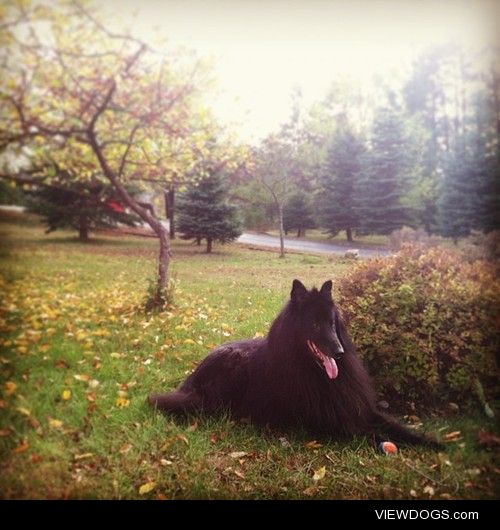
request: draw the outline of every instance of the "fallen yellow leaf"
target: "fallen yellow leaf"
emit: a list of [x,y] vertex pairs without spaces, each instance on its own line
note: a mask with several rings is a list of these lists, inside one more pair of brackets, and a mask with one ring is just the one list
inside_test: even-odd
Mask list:
[[119,450],[119,451],[121,454],[125,454],[133,447],[132,444],[128,443],[126,444],[124,444]]
[[444,440],[447,441],[456,441],[460,439],[461,439],[461,431],[454,431],[444,435]]
[[309,449],[316,449],[322,447],[322,444],[316,441],[317,440],[313,440],[308,442],[304,445]]
[[80,381],[87,382],[90,380],[90,376],[86,374],[77,374],[73,376],[76,380]]
[[177,438],[183,442],[187,445],[189,446],[189,441],[186,436],[182,435],[183,434],[179,434],[175,437]]
[[5,384],[5,394],[8,396],[12,395],[16,390],[17,388],[17,384],[11,381],[7,381]]
[[303,491],[304,494],[310,497],[315,495],[318,491],[318,487],[314,486],[310,486]]
[[241,479],[245,479],[246,478],[243,472],[242,472],[238,470],[234,470],[234,474]]
[[237,452],[233,452],[229,454],[230,457],[236,459],[242,458],[248,454],[247,452],[239,451]]
[[74,456],[74,460],[81,460],[93,457],[95,455],[92,453],[82,453],[84,454],[79,454]]
[[71,391],[69,389],[65,389],[62,393],[62,399],[66,401],[69,401],[67,400],[71,399]]
[[323,466],[322,467],[316,470],[315,471],[313,477],[313,481],[317,481],[322,480],[325,476],[326,472],[326,468],[327,467]]
[[431,498],[434,495],[435,491],[433,487],[428,485],[429,486],[425,486],[423,491],[429,495]]
[[139,490],[139,494],[142,495],[146,494],[150,492],[156,487],[156,483],[154,482],[149,482],[140,486]]
[[130,400],[123,397],[118,397],[116,401],[116,405],[121,408],[124,408],[129,406],[130,404]]
[[15,453],[21,453],[26,451],[29,447],[29,443],[25,440],[17,447],[14,450]]
[[61,420],[53,419],[54,418],[49,418],[49,423],[50,427],[58,429],[62,427],[63,423]]

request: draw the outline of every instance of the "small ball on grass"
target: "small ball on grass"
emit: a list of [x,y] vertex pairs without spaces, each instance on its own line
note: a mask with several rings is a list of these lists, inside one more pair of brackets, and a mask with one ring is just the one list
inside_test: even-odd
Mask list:
[[379,449],[383,454],[388,455],[392,455],[397,454],[398,450],[397,446],[394,443],[387,441],[379,443]]

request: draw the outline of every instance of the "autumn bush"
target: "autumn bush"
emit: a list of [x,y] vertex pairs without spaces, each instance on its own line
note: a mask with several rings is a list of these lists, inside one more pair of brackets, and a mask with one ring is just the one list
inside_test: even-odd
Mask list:
[[500,230],[496,230],[485,234],[478,231],[474,231],[462,242],[461,249],[466,255],[469,261],[473,261],[478,259],[493,260],[500,260]]
[[498,321],[499,317],[500,283],[497,279],[497,264],[479,259],[471,263],[463,253],[438,247],[429,249],[416,246],[405,246],[395,257],[375,259],[359,264],[339,285],[339,304],[344,310],[360,354],[374,377],[381,395],[395,408],[407,401],[413,401],[417,407],[445,407],[452,401],[464,406],[481,403],[489,415],[487,400],[494,399],[498,388],[498,365],[496,357],[499,347]]
[[430,235],[422,228],[414,229],[406,226],[402,228],[394,231],[389,236],[389,247],[394,250],[397,251],[401,250],[406,244],[416,244],[422,247],[426,247],[428,248],[436,246],[440,244],[440,238],[434,235]]

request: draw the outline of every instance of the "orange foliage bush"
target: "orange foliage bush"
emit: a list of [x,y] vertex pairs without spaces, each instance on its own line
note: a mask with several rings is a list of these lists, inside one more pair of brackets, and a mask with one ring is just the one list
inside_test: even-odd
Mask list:
[[463,404],[485,399],[481,394],[484,387],[487,398],[493,398],[498,388],[498,356],[500,341],[499,324],[500,283],[497,277],[497,264],[479,260],[469,263],[463,254],[440,247],[428,249],[406,245],[395,257],[379,258],[361,263],[340,283],[338,301],[348,320],[350,332],[381,394],[395,405],[405,400],[414,401],[417,405],[437,407],[453,400]]

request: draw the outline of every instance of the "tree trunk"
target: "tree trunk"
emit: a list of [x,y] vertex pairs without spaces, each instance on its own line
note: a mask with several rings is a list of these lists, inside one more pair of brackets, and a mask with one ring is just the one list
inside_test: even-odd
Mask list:
[[500,135],[500,108],[499,87],[500,81],[496,71],[494,63],[492,63],[490,69],[491,67],[492,85],[492,90],[494,105],[493,103],[494,108],[494,112],[496,120],[496,126],[497,134]]
[[197,237],[196,240],[196,242],[197,246],[201,246],[202,237],[201,239],[201,237]]
[[437,116],[436,118],[437,111],[437,107],[435,94],[434,89],[431,93],[431,127],[432,143],[433,147],[432,151],[432,155],[434,167],[433,169],[436,169],[438,162],[438,158],[439,146],[437,128]]
[[104,155],[100,145],[97,141],[94,130],[91,130],[87,132],[89,142],[97,158],[105,176],[113,185],[123,201],[128,206],[150,226],[158,237],[160,241],[159,259],[157,285],[156,292],[147,305],[151,308],[165,306],[164,295],[169,279],[170,245],[169,232],[166,228],[154,214],[154,212],[140,205],[128,192],[117,174],[113,171]]
[[159,263],[158,270],[157,291],[156,295],[158,302],[164,303],[163,296],[168,283],[169,274],[170,248],[169,234],[165,226],[164,226],[159,222],[157,226],[158,230],[157,233],[159,237],[160,246],[159,253]]
[[175,239],[176,235],[175,234],[174,214],[175,210],[175,190],[173,187],[169,190],[164,190],[165,202],[166,216],[169,221],[170,229],[170,239]]
[[302,232],[300,228],[297,230],[297,237],[301,237],[301,232]]
[[427,235],[431,235],[431,228],[429,218],[428,219],[427,215],[423,221],[424,225],[424,229]]
[[156,220],[157,221],[149,224],[159,238],[158,274],[155,292],[148,300],[146,304],[146,310],[163,308],[169,301],[166,297],[166,290],[168,286],[169,278],[169,269],[171,252],[170,247],[169,231],[167,229],[160,221]]
[[207,248],[206,252],[209,253],[213,252],[212,251],[212,238],[207,238]]
[[87,214],[83,213],[79,215],[79,240],[82,242],[88,242],[89,238],[89,219]]
[[279,204],[278,202],[279,225],[280,245],[280,258],[284,258],[285,256],[284,235],[283,214],[283,206],[280,202]]
[[169,196],[169,192],[167,189],[163,189],[164,199],[165,216],[167,220],[170,220],[170,215]]
[[346,229],[346,233],[347,241],[349,242],[353,242],[352,232],[352,228],[351,227],[347,227]]

